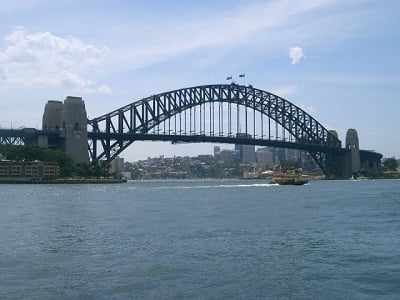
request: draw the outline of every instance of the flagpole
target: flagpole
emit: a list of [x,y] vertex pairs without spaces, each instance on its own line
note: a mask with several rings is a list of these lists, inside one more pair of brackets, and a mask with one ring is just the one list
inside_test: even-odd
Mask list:
[[241,74],[239,74],[239,78],[241,78],[242,76],[244,83],[244,87],[246,85],[245,82],[245,73]]

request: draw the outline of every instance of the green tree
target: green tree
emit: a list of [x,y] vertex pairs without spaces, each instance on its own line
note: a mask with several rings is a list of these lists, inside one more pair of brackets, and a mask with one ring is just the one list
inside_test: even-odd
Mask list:
[[397,161],[394,157],[392,158],[386,158],[383,162],[384,167],[391,171],[396,171],[398,167],[398,165]]

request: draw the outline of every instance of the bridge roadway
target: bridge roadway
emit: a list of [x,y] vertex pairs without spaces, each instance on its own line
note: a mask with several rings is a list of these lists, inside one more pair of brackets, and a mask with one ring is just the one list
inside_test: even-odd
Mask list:
[[38,130],[34,128],[7,129],[1,128],[0,131],[0,144],[13,144],[20,145],[24,144],[37,145],[39,136],[45,136],[49,138],[58,139],[65,137],[60,131],[50,130]]
[[[313,144],[302,144],[294,142],[287,142],[279,140],[256,139],[250,138],[242,138],[222,136],[190,135],[177,135],[126,133],[121,134],[119,133],[92,132],[88,132],[88,136],[89,140],[93,140],[106,138],[123,141],[167,141],[175,143],[215,143],[238,144],[263,146],[312,151],[328,153],[345,153],[350,150],[343,148],[335,148]],[[33,128],[21,128],[19,129],[0,129],[0,144],[26,144],[37,145],[38,136],[46,136],[52,139],[64,139],[65,135],[61,130],[40,130]],[[382,154],[376,152],[371,150],[360,150],[360,157],[361,161],[378,161],[382,158]]]
[[88,136],[91,140],[111,138],[111,139],[121,141],[169,141],[175,143],[212,143],[235,144],[265,146],[279,148],[295,149],[300,150],[314,151],[328,153],[335,153],[346,152],[346,149],[342,148],[334,148],[323,145],[313,144],[309,143],[307,144],[278,140],[274,140],[251,138],[241,138],[233,136],[210,136],[203,134],[186,135],[166,134],[151,134],[129,133],[116,133],[94,132],[88,132]]

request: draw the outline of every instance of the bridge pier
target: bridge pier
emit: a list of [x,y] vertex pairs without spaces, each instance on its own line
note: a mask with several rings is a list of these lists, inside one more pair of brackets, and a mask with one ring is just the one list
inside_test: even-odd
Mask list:
[[[74,163],[89,163],[88,147],[87,116],[84,101],[79,97],[68,96],[63,102],[50,100],[46,105],[44,110],[42,126],[42,130],[54,130],[59,132],[61,138],[47,141],[47,146],[53,145],[53,147],[65,152],[72,157]],[[38,143],[45,145],[46,141],[39,138]]]
[[331,178],[338,178],[349,179],[352,175],[356,176],[363,172],[371,174],[377,174],[382,155],[371,151],[359,150],[359,140],[357,132],[355,129],[348,129],[346,136],[345,148],[338,152],[326,154],[326,166],[327,176]]
[[325,175],[326,175],[328,179],[334,179],[347,178],[349,177],[348,168],[348,158],[345,152],[341,152],[337,153],[327,153],[325,159]]
[[44,134],[38,134],[37,130],[33,128],[24,128],[23,138],[25,146],[26,145],[28,145],[43,148],[49,148],[49,139],[48,135]]
[[346,141],[345,148],[348,149],[348,170],[351,174],[355,174],[361,171],[360,151],[359,150],[359,140],[357,131],[354,129],[348,129],[346,136]]

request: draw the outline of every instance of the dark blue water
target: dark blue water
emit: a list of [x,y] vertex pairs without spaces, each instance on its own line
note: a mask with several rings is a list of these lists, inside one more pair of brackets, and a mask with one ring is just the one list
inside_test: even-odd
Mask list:
[[129,183],[117,185],[0,185],[0,299],[269,299],[400,299],[400,180],[317,181],[305,186],[272,186],[258,182],[244,181],[154,181]]

